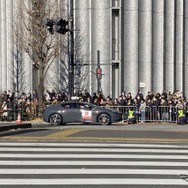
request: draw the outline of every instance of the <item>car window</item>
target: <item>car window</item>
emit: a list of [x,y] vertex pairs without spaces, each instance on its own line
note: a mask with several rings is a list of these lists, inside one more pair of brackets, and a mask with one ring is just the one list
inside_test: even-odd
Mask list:
[[79,107],[80,109],[84,109],[84,105],[80,104]]
[[73,104],[69,103],[64,103],[66,104],[62,104],[61,107],[64,108],[68,109],[73,108]]
[[90,110],[92,108],[87,104],[80,103],[78,104],[80,109]]
[[91,106],[90,106],[86,104],[85,107],[85,109],[89,109],[87,110],[91,109]]

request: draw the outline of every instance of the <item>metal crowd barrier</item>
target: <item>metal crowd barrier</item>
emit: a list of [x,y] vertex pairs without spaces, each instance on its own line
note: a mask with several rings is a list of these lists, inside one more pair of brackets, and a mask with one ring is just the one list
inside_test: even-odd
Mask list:
[[[122,112],[123,116],[123,121],[127,121],[128,117],[128,110],[131,109],[135,112],[137,120],[137,122],[151,122],[168,123],[166,122],[173,123],[177,123],[177,119],[178,119],[177,115],[177,111],[178,111],[177,107],[161,106],[156,107],[150,106],[146,106],[146,108],[145,109],[140,111],[139,108],[138,108],[134,106],[107,106],[104,108],[109,108],[118,110]],[[188,108],[186,108],[186,115],[188,118]]]
[[[109,108],[118,110],[122,112],[123,116],[123,121],[127,121],[128,117],[128,112],[130,108],[133,109],[136,115],[137,122],[154,122],[167,123],[165,122],[177,123],[177,111],[178,111],[177,107],[161,106],[156,107],[150,106],[146,106],[145,110],[140,111],[137,107],[133,106],[104,106],[104,108]],[[23,120],[29,120],[34,119],[38,117],[42,117],[42,110],[39,108],[36,112],[35,114],[27,114],[25,110],[26,109],[10,109],[6,111],[8,115],[4,116],[3,117],[3,112],[1,113],[0,120],[3,121],[13,121],[17,119],[18,113],[20,113],[22,121]],[[186,107],[186,114],[188,120],[188,107]]]

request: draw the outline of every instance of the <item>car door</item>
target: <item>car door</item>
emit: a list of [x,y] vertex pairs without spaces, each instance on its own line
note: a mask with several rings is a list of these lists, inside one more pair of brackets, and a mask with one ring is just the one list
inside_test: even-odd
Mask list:
[[76,102],[74,104],[73,102],[73,107],[74,111],[73,109],[73,114],[72,114],[74,117],[74,122],[81,122],[80,108],[79,104]]
[[79,106],[80,113],[79,117],[80,115],[80,120],[84,122],[92,122],[93,120],[93,113],[91,108],[92,107],[85,103],[80,103],[78,104]]
[[62,109],[62,114],[64,123],[65,122],[74,122],[78,121],[77,112],[75,108],[75,104],[73,103],[65,103],[61,105]]

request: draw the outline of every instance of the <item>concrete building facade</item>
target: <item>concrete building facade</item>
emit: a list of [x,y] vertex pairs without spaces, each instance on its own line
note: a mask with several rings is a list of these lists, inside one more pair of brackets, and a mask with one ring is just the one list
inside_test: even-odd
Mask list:
[[[94,73],[97,65],[97,51],[100,51],[100,65],[104,74],[101,80],[101,88],[105,96],[109,95],[116,98],[122,91],[131,92],[133,96],[141,89],[145,96],[148,91],[159,92],[166,90],[173,92],[178,89],[186,96],[188,96],[188,0],[74,0],[74,24],[75,36],[81,36],[83,45],[81,47],[82,51],[87,57],[88,64],[90,73],[87,75],[90,83],[88,90],[92,93],[97,91],[97,80]],[[12,89],[13,82],[11,77],[10,68],[14,62],[11,52],[13,46],[10,40],[11,38],[9,32],[11,31],[9,28],[12,23],[12,13],[14,10],[16,0],[0,0],[1,15],[0,24],[1,29],[0,54],[0,70],[1,72],[0,91]],[[29,74],[29,79],[32,80],[32,67]],[[29,82],[29,89],[32,89],[33,83]]]

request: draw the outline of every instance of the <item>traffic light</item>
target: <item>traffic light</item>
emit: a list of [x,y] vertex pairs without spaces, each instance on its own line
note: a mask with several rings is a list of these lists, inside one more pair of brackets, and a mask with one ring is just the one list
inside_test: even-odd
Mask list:
[[102,77],[102,69],[99,67],[97,67],[96,72],[96,78],[100,80]]
[[44,24],[46,25],[48,30],[50,33],[50,34],[54,34],[54,30],[53,25],[54,27],[54,21],[47,18],[47,19],[44,20]]
[[69,29],[67,27],[68,23],[69,22],[61,18],[60,18],[56,20],[55,25],[55,31],[58,33],[65,35],[67,31],[68,33]]
[[113,64],[113,68],[118,69],[119,67],[119,63],[113,63],[112,66]]

